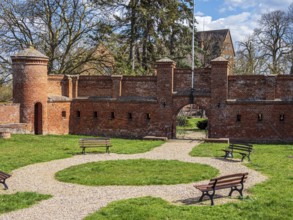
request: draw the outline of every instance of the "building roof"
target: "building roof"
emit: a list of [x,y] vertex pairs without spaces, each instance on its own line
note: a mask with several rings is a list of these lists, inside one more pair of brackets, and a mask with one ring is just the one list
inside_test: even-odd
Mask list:
[[22,50],[17,53],[13,56],[11,56],[15,58],[20,57],[27,57],[42,58],[47,58],[47,59],[49,58],[37,50],[32,47],[29,47],[29,48]]
[[[220,48],[222,48],[224,42],[227,37],[229,37],[231,42],[234,55],[235,57],[235,52],[233,43],[229,29],[220,29],[218,30],[200,31],[196,32],[197,36],[196,36],[198,43],[202,42],[211,41],[209,42],[213,44],[216,42],[218,43]],[[220,56],[222,54],[217,54],[216,57]]]

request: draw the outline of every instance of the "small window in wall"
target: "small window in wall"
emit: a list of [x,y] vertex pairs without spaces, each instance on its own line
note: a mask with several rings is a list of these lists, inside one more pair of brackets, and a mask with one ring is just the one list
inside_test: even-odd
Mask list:
[[128,113],[128,120],[132,120],[132,113]]
[[93,113],[93,118],[97,119],[98,117],[98,113],[99,112],[95,111]]
[[66,111],[62,111],[62,118],[66,118]]
[[259,113],[257,116],[257,120],[259,121],[263,121],[263,114]]
[[81,111],[76,111],[76,117],[79,118],[80,118],[81,113],[79,112]]
[[236,116],[236,121],[239,122],[241,121],[241,116],[242,115],[238,114]]
[[285,115],[284,114],[280,114],[279,117],[279,121],[284,121],[285,119]]
[[146,113],[146,119],[149,120],[151,119],[151,117],[149,113]]
[[113,112],[111,112],[111,118],[112,120],[115,119],[115,113]]

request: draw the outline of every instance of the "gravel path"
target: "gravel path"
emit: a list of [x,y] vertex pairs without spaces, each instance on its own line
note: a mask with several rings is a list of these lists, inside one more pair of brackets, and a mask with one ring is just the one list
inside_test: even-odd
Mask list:
[[[192,148],[199,143],[198,141],[184,140],[171,140],[149,152],[131,155],[112,154],[96,154],[80,155],[70,158],[35,164],[20,168],[14,171],[12,177],[7,180],[9,187],[8,191],[0,190],[0,193],[15,193],[21,191],[35,192],[52,195],[52,198],[41,202],[29,208],[19,210],[2,215],[0,215],[0,219],[10,220],[10,219],[33,220],[37,219],[72,220],[82,219],[113,201],[118,200],[146,196],[160,197],[168,201],[175,203],[195,203],[201,194],[200,191],[194,189],[193,184],[164,185],[142,186],[104,186],[96,187],[79,185],[60,182],[54,179],[54,174],[59,171],[71,166],[96,161],[136,159],[142,158],[151,159],[165,159],[169,160],[173,159],[188,162],[207,164],[219,169],[221,175],[242,172],[249,172],[249,177],[245,187],[246,189],[260,182],[264,181],[267,178],[254,170],[249,169],[240,162],[236,161],[224,161],[219,159],[209,158],[192,157],[188,155]],[[223,202],[231,201],[231,199],[215,200],[216,205]],[[207,180],[198,183],[208,182]]]

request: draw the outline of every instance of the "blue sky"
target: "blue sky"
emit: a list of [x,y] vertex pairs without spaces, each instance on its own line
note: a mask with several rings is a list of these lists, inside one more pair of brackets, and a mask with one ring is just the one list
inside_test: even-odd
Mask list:
[[293,3],[293,0],[195,0],[195,12],[196,18],[199,24],[197,24],[197,30],[200,31],[205,30],[224,29],[228,28],[231,32],[233,41],[235,42],[239,41],[244,40],[246,36],[253,33],[254,28],[258,27],[257,21],[263,13],[267,13],[276,10],[282,10],[286,11],[291,3]]

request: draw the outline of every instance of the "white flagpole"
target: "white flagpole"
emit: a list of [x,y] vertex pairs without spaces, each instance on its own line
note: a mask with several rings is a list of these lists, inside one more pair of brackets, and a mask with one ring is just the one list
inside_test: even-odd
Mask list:
[[191,86],[193,92],[194,89],[194,44],[195,32],[194,34],[195,30],[195,0],[193,2],[193,20],[192,27],[193,25],[192,32],[192,82]]

